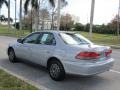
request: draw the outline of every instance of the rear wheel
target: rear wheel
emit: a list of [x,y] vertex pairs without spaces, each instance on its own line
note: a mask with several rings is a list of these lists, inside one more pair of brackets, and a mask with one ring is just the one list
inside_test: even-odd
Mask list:
[[16,62],[16,58],[15,53],[13,49],[9,49],[8,51],[9,61],[12,62]]
[[48,68],[50,77],[54,80],[57,81],[62,81],[65,77],[65,71],[62,64],[58,61],[56,60],[54,60],[50,62]]

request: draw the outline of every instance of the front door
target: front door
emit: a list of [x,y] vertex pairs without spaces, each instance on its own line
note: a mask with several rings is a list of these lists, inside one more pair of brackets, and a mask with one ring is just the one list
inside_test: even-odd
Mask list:
[[23,40],[21,44],[20,42],[17,46],[17,51],[16,49],[17,53],[16,51],[18,57],[24,59],[32,61],[31,60],[32,56],[31,58],[32,54],[31,48],[34,47],[32,46],[36,44],[37,40],[40,35],[40,33],[34,33],[28,36],[24,39]]

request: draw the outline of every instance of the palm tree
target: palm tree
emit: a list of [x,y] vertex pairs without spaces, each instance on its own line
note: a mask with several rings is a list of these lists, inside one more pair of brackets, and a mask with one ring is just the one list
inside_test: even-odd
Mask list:
[[60,10],[62,5],[61,4],[62,1],[64,4],[64,5],[68,3],[64,0],[58,0],[58,4],[57,11],[57,30],[60,30],[60,13],[61,15]]
[[[24,6],[25,12],[27,15],[28,9],[28,7],[31,1],[31,5],[33,9],[34,8],[37,12],[39,12],[39,0],[26,0]],[[48,0],[52,7],[53,7],[57,6],[55,4],[56,0]],[[65,0],[61,0],[59,1],[66,2]],[[58,10],[58,11],[60,15],[60,9],[59,11],[60,7]],[[60,18],[58,18],[58,19],[60,23]],[[57,16],[60,17],[60,16],[61,15]],[[38,14],[39,14],[40,13],[38,13]],[[38,15],[37,14],[37,16],[38,16]],[[39,20],[38,19],[38,21],[39,21]],[[38,28],[37,27],[37,29],[38,29]]]
[[[37,12],[39,12],[39,0],[26,0],[24,5],[25,13],[26,15],[28,12],[28,7],[31,2],[31,8],[32,6],[31,11],[31,20],[33,15],[32,14],[32,12],[33,8],[36,12],[37,16],[38,16],[38,13]],[[34,18],[37,20],[35,20],[36,26],[37,28],[36,28],[38,31],[37,19],[38,18]],[[31,21],[31,32],[32,30],[32,19]]]
[[28,7],[31,1],[31,3],[32,9],[33,7],[36,11],[38,8],[38,0],[26,0],[24,5],[25,13],[26,15],[28,12]]
[[7,0],[0,0],[0,7],[1,9],[3,4],[5,4],[8,8],[8,4]]
[[[8,4],[7,0],[0,0],[0,9],[1,9],[3,4],[5,4],[8,8]],[[0,12],[1,12],[1,11],[0,10]]]
[[[60,26],[60,9],[66,6],[68,3],[66,0],[58,0],[58,6],[56,10],[54,10],[56,5],[54,5],[55,1],[53,4],[54,7],[52,9],[52,20],[51,29],[55,29],[53,28],[54,26],[54,22],[53,18],[54,20],[54,15],[56,12],[57,10],[57,30],[59,30]],[[62,1],[62,5],[61,3]]]
[[5,16],[4,15],[0,15],[0,20],[1,22],[5,21]]
[[[8,0],[8,3],[7,0],[0,0],[0,9],[1,9],[3,4],[5,4],[8,7],[8,29],[10,28],[10,0]],[[1,10],[0,11],[1,11]]]
[[[26,15],[28,11],[28,7],[31,2],[32,9],[34,9],[36,12],[37,17],[35,18],[36,28],[37,31],[38,29],[39,19],[36,19],[39,18],[39,12],[40,0],[26,0],[24,5],[25,13]],[[50,2],[53,7],[54,5],[54,0],[49,0],[49,2]],[[31,14],[32,14],[32,10],[31,10]],[[31,16],[32,16],[32,15],[31,15]]]

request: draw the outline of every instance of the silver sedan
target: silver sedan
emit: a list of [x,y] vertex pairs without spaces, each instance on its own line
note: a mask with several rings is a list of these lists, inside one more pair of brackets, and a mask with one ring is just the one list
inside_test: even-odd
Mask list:
[[9,59],[12,62],[17,62],[19,58],[20,59],[27,60],[31,62],[39,64],[47,68],[49,72],[50,77],[54,80],[59,81],[64,79],[67,73],[68,74],[76,74],[84,76],[89,76],[98,74],[110,70],[110,69],[113,65],[114,61],[111,57],[112,50],[111,49],[109,46],[101,46],[93,44],[93,43],[81,35],[73,32],[54,31],[43,31],[41,32],[35,32],[22,39],[18,39],[16,43],[12,44],[9,45],[7,53],[8,53]]

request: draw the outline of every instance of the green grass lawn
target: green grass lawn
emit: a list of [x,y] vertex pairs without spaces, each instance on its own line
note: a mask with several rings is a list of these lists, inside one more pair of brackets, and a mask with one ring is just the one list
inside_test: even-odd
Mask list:
[[0,90],[39,90],[33,86],[30,85],[21,80],[17,79],[17,78],[10,75],[2,70],[0,70]]
[[30,32],[27,30],[21,30],[23,31],[16,30],[11,28],[9,31],[7,26],[1,26],[0,24],[0,35],[8,36],[17,37],[23,37],[29,34]]
[[[100,44],[102,44],[105,45],[103,44],[107,45],[111,45],[120,46],[120,36],[116,36],[111,34],[101,34],[93,33],[93,36],[92,41],[95,43]],[[13,29],[12,29],[8,31],[8,27],[6,26],[0,26],[0,35],[10,36],[17,37],[23,37],[29,34],[30,32],[27,30],[23,30],[21,31],[17,30],[17,31]],[[83,35],[84,36],[89,39],[89,35],[88,32],[77,32]]]
[[[93,33],[92,40],[94,43],[102,44],[115,45],[120,46],[120,36],[116,36],[111,34],[101,34]],[[88,32],[80,32],[81,34],[89,39],[89,35]]]

